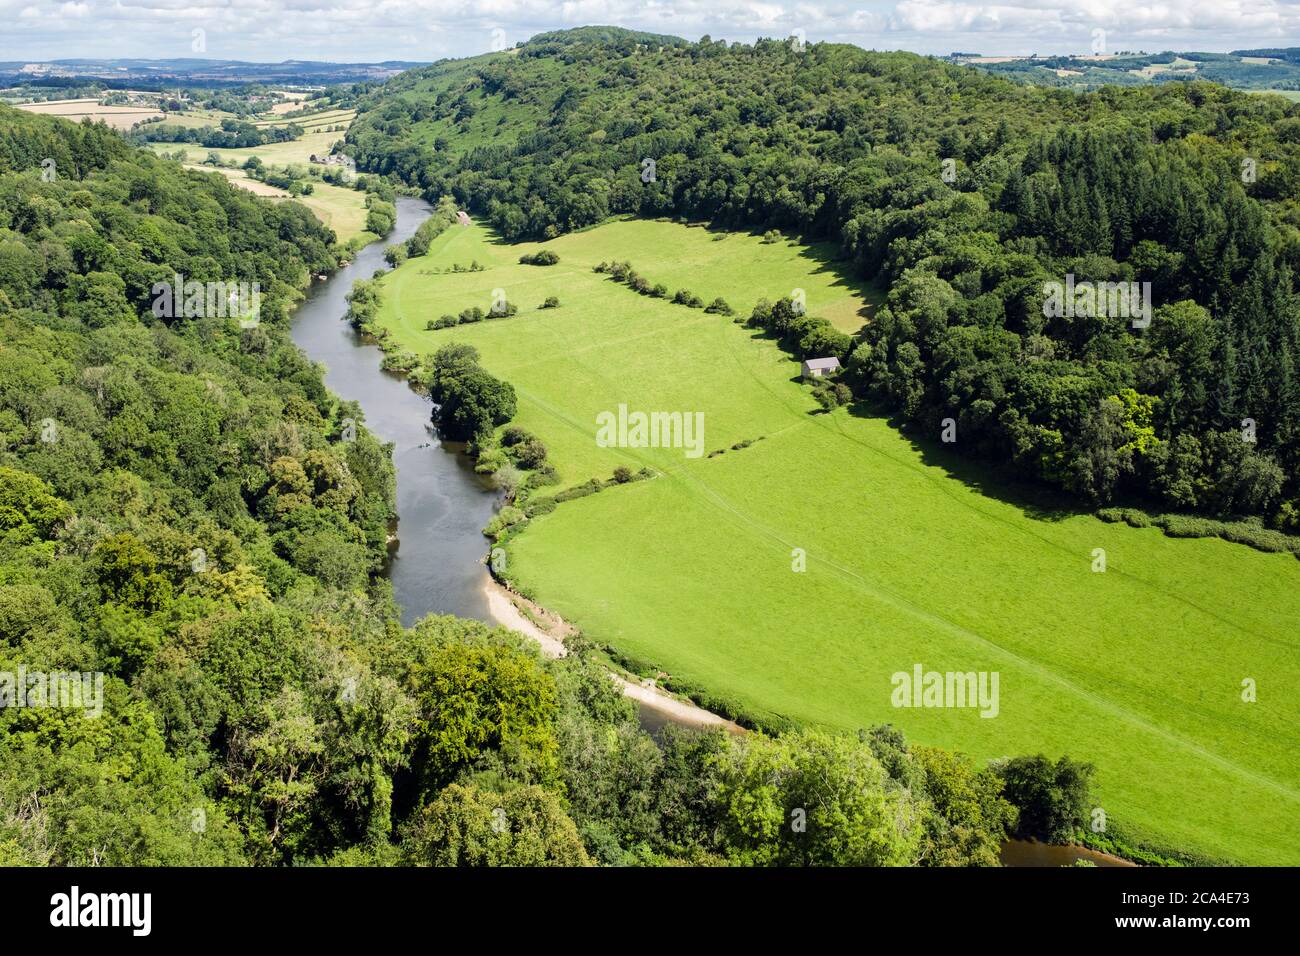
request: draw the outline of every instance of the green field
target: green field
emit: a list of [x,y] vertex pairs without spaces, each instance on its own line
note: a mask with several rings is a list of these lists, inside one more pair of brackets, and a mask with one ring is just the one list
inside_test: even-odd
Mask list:
[[267,165],[282,165],[294,163],[307,164],[312,154],[328,154],[333,144],[343,138],[344,132],[309,132],[297,140],[243,148],[218,148],[214,149],[191,143],[149,143],[148,146],[158,152],[173,153],[181,149],[185,150],[189,159],[196,162],[202,161],[210,153],[214,153],[226,160],[234,160],[241,164],[253,155],[258,155]]
[[[620,465],[650,465],[660,476],[559,505],[510,541],[509,570],[516,582],[598,640],[751,708],[845,730],[892,721],[916,741],[958,748],[983,759],[1027,753],[1068,754],[1096,763],[1099,805],[1126,834],[1227,859],[1264,864],[1300,864],[1300,754],[1293,743],[1300,718],[1300,562],[1216,540],[1180,540],[1079,514],[1042,512],[935,445],[910,441],[879,418],[819,413],[789,356],[729,319],[642,297],[590,270],[602,259],[626,259],[649,280],[727,299],[739,312],[802,287],[812,314],[855,315],[870,291],[840,275],[828,251],[658,222],[621,222],[552,240],[562,262],[552,267],[520,266],[516,258],[537,245],[500,246],[480,227],[452,227],[421,257],[386,277],[382,319],[401,346],[423,354],[450,340],[475,344],[487,368],[516,386],[520,407],[516,422],[542,437],[567,486]],[[688,460],[681,450],[597,448],[596,415],[624,403],[632,410],[704,412],[706,452],[761,437],[749,448]],[[998,671],[1001,712],[987,720],[971,709],[904,709],[891,706],[891,675],[918,665],[937,671]],[[519,305],[518,316],[431,333],[423,331],[426,320],[488,302],[495,287]],[[478,259],[485,272],[447,275],[432,271]],[[1241,701],[1244,678],[1258,682],[1258,702]],[[792,550],[806,551],[807,571],[792,571]],[[1092,571],[1095,548],[1106,551],[1107,572]],[[535,311],[547,294],[560,296],[560,309]]]
[[355,110],[347,109],[335,109],[322,111],[298,117],[269,116],[253,121],[253,125],[261,128],[286,126],[294,123],[309,132],[320,131],[322,127],[339,125],[348,126],[355,117]]
[[1246,92],[1264,94],[1268,94],[1281,96],[1293,102],[1300,102],[1300,90],[1290,90],[1273,89],[1269,90],[1250,90]]

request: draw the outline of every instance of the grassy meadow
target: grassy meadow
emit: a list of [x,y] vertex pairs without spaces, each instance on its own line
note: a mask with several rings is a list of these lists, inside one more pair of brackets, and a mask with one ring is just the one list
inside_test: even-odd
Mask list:
[[[840,274],[830,250],[662,222],[624,221],[547,242],[561,261],[547,268],[517,262],[540,244],[505,246],[480,227],[451,227],[420,257],[385,277],[382,322],[402,347],[422,354],[454,340],[477,346],[486,367],[516,387],[520,424],[542,438],[566,487],[625,465],[653,467],[659,476],[562,504],[509,540],[509,577],[599,641],[746,708],[849,731],[880,722],[896,723],[915,741],[958,748],[982,760],[1026,753],[1067,754],[1096,764],[1099,805],[1126,834],[1224,859],[1263,864],[1300,864],[1300,756],[1293,743],[1300,716],[1300,561],[1216,540],[1181,540],[1035,504],[933,444],[912,440],[862,409],[820,413],[787,354],[731,319],[640,296],[591,269],[599,260],[624,259],[651,281],[726,300],[743,316],[756,301],[804,289],[809,311],[850,330],[868,320],[878,293]],[[938,671],[998,671],[999,714],[985,719],[974,709],[910,709],[891,706],[891,676],[916,664]],[[632,410],[704,412],[704,457],[687,458],[681,449],[597,448],[596,415],[622,404]],[[426,321],[476,305],[486,309],[498,287],[520,308],[517,316],[427,333]],[[441,271],[476,260],[486,271],[451,275]],[[1258,682],[1258,702],[1241,700],[1245,678]],[[1096,548],[1106,550],[1106,572],[1093,572]],[[536,310],[548,294],[560,297],[560,309]]]
[[258,155],[267,165],[283,165],[295,163],[307,164],[312,154],[328,154],[333,144],[344,137],[342,132],[307,132],[300,139],[254,147],[230,148],[210,148],[191,143],[148,143],[154,151],[172,153],[184,148],[190,161],[200,162],[210,153],[214,153],[226,160],[234,160],[241,164],[253,155]]

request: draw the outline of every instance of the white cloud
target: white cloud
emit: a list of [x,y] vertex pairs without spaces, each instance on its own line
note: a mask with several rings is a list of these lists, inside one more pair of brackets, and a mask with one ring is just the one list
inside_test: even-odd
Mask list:
[[511,44],[539,32],[587,24],[613,24],[681,35],[745,40],[802,30],[810,42],[829,40],[942,54],[956,48],[981,52],[1086,52],[1093,29],[1105,29],[1112,45],[1125,48],[1222,50],[1251,46],[1300,44],[1300,0],[1071,0],[1002,0],[833,0],[823,3],[788,0],[71,0],[39,6],[28,0],[0,0],[0,16],[7,25],[3,59],[126,56],[159,58],[190,55],[190,30],[207,30],[208,57],[265,60],[298,59],[379,60],[392,58],[427,59],[484,52],[492,47],[492,29],[500,29]]

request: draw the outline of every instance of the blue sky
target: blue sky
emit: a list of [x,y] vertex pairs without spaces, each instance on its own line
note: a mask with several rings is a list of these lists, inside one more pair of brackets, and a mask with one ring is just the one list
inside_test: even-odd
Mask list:
[[933,54],[961,51],[1010,54],[1088,52],[1101,36],[1106,51],[1178,49],[1216,51],[1258,46],[1300,46],[1300,0],[1168,0],[1146,3],[1129,0],[1002,0],[845,0],[825,3],[764,0],[67,0],[0,0],[0,22],[4,22],[0,60],[36,60],[70,57],[204,57],[266,61],[313,59],[344,61],[427,60],[480,53],[543,31],[589,24],[611,24],[684,36],[749,41],[758,36],[788,36],[797,31],[809,41],[832,40],[878,49],[904,49]]

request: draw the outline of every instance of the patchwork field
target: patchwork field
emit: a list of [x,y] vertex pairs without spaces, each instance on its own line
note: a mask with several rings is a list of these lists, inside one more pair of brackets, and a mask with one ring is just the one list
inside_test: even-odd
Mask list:
[[114,129],[127,130],[144,119],[162,116],[161,111],[133,106],[100,106],[97,99],[55,100],[35,103],[17,104],[17,108],[29,112],[56,116],[76,122],[88,118],[95,122],[102,121]]
[[[355,110],[347,109],[326,110],[304,116],[294,117],[285,117],[273,108],[274,118],[257,120],[252,124],[258,127],[275,127],[295,124],[310,132],[318,132],[337,125],[348,126],[356,116]],[[277,106],[288,106],[292,104],[277,104]]]
[[[920,742],[960,748],[982,760],[1024,753],[1067,754],[1096,764],[1100,807],[1128,833],[1231,860],[1267,864],[1300,864],[1300,755],[1293,743],[1300,718],[1300,562],[1216,540],[1181,540],[1024,503],[985,474],[928,444],[918,444],[866,412],[819,414],[790,357],[732,320],[637,295],[591,270],[602,259],[625,259],[647,278],[749,311],[755,300],[804,289],[811,314],[836,315],[846,329],[870,316],[874,292],[839,274],[830,251],[658,222],[619,222],[545,243],[561,260],[550,268],[517,264],[536,244],[505,246],[480,227],[452,227],[422,256],[385,277],[382,320],[403,347],[423,354],[453,340],[476,345],[487,368],[515,385],[520,407],[516,422],[542,437],[566,487],[625,465],[653,467],[659,476],[561,504],[510,541],[508,565],[512,579],[595,638],[746,707],[845,730],[891,721]],[[937,671],[996,671],[1001,676],[998,714],[985,719],[974,709],[908,709],[891,706],[892,675],[918,665]],[[598,448],[596,416],[622,404],[632,410],[704,413],[704,457],[686,458],[682,449]],[[519,315],[431,333],[424,323],[475,304],[486,309],[496,288],[519,306]],[[1258,702],[1242,702],[1242,681],[1257,681]],[[483,272],[447,274],[440,271],[478,260]],[[1106,551],[1107,571],[1092,571],[1096,548]],[[559,296],[560,309],[536,311],[547,295]],[[802,551],[807,570],[792,568]]]

